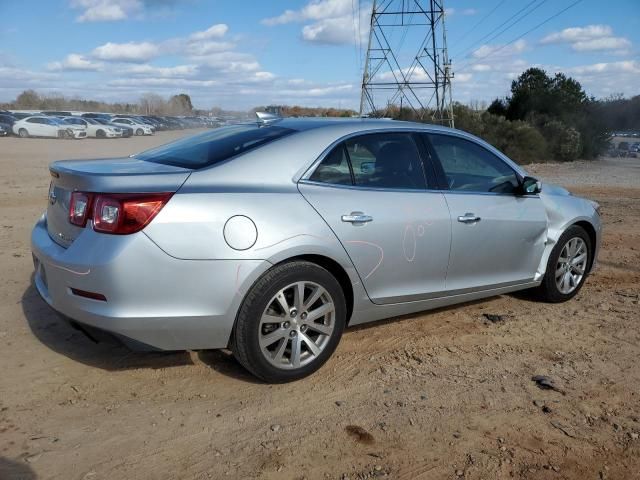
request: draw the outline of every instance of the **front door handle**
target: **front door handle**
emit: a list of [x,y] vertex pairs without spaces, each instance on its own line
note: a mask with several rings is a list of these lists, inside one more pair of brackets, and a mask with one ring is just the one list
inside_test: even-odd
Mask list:
[[481,218],[472,213],[464,213],[466,214],[462,216],[458,216],[458,221],[462,223],[473,223],[477,222],[481,220]]
[[371,222],[374,218],[361,212],[351,212],[351,214],[346,215],[342,215],[341,220],[344,222],[355,223],[353,224]]

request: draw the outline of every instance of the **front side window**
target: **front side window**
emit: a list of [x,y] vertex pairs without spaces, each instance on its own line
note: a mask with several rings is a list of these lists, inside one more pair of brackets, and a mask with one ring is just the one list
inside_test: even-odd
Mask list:
[[172,165],[187,168],[200,168],[210,166],[267,144],[295,132],[293,129],[271,125],[261,126],[254,124],[242,124],[223,127],[198,135],[186,138],[137,154],[135,158],[157,163]]
[[344,185],[352,185],[371,188],[400,189],[427,189],[422,164],[418,149],[410,133],[381,133],[363,135],[348,139],[339,145],[323,159],[309,179],[317,182]]
[[485,193],[514,193],[519,185],[519,180],[514,170],[502,160],[482,146],[468,140],[450,135],[434,134],[428,134],[429,139],[444,171],[449,189],[453,191],[463,191]]

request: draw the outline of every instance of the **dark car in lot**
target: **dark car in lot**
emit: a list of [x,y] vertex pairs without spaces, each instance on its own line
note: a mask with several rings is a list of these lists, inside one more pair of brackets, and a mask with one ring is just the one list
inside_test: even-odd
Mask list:
[[17,118],[10,114],[6,113],[0,113],[0,127],[2,127],[7,133],[7,135],[11,133],[12,131],[13,124],[17,121]]
[[182,129],[184,128],[183,124],[176,119],[176,118],[172,117],[164,116],[166,117],[161,117],[169,127],[171,129]]
[[22,120],[22,119],[36,115],[36,114],[28,112],[12,112],[11,115],[17,120]]

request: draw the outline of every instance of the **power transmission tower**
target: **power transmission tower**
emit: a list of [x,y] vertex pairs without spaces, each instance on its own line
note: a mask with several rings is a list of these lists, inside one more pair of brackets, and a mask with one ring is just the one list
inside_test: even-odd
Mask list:
[[373,0],[368,45],[363,76],[360,106],[360,115],[387,116],[398,107],[412,109],[416,118],[454,127],[452,104],[451,81],[453,75],[447,51],[443,0]]

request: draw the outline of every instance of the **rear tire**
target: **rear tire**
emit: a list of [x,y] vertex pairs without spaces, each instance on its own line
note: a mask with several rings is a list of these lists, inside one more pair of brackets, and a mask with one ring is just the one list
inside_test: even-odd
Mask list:
[[29,134],[27,130],[23,128],[21,128],[18,133],[19,137],[24,138],[28,138],[29,136]]
[[304,261],[295,261],[273,267],[252,286],[239,311],[231,342],[231,348],[238,362],[260,379],[270,383],[281,383],[303,378],[318,370],[331,356],[338,344],[346,323],[346,302],[341,286],[332,274],[316,264]]
[[537,288],[536,293],[539,299],[552,303],[564,302],[572,298],[579,292],[587,278],[592,259],[593,253],[590,237],[582,227],[573,225],[564,232],[553,249],[548,260],[546,272],[541,285]]

